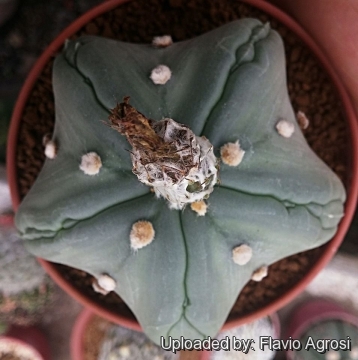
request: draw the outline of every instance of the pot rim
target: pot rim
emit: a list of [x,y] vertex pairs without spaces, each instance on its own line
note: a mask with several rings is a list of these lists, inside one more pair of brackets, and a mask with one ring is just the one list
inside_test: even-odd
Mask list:
[[[279,9],[263,0],[239,0],[265,12],[275,18],[296,34],[313,53],[325,69],[336,88],[344,107],[347,125],[349,129],[351,152],[350,166],[351,170],[345,206],[345,215],[339,225],[336,235],[325,246],[324,252],[303,278],[278,298],[259,309],[238,318],[227,320],[222,329],[224,330],[250,322],[274,312],[288,303],[299,294],[327,263],[334,255],[347,232],[355,211],[358,193],[358,122],[349,96],[344,86],[327,58],[312,38],[295,20]],[[21,90],[15,105],[9,129],[7,153],[7,170],[12,201],[15,212],[20,204],[20,196],[17,182],[16,161],[16,149],[21,117],[28,97],[38,77],[46,64],[55,53],[59,51],[66,39],[82,28],[87,22],[104,13],[126,3],[131,0],[108,0],[87,12],[72,23],[49,45],[36,62],[29,74]],[[55,264],[42,259],[38,259],[43,267],[60,287],[82,304],[90,308],[99,315],[111,321],[135,330],[141,330],[139,323],[132,319],[119,314],[115,314],[101,306],[94,300],[83,294],[62,276]]]
[[71,332],[70,343],[70,354],[72,360],[84,360],[84,356],[83,335],[86,329],[88,324],[94,316],[98,316],[88,308],[84,308],[77,317]]
[[9,336],[5,334],[6,335],[0,335],[0,341],[4,341],[21,347],[21,348],[25,348],[31,351],[36,357],[34,360],[45,360],[45,359],[36,348],[32,345],[22,340],[12,336]]
[[48,340],[44,333],[38,327],[34,325],[26,326],[17,325],[13,324],[9,324],[8,328],[3,335],[0,336],[0,339],[15,341],[20,344],[32,349],[38,360],[51,360],[51,353]]
[[[313,298],[304,301],[294,308],[290,316],[290,320],[285,338],[300,339],[301,336],[313,326],[321,322],[332,320],[345,322],[356,327],[358,331],[358,320],[357,316],[344,309],[339,303],[323,298]],[[294,360],[294,351],[288,350],[286,353],[287,360]]]

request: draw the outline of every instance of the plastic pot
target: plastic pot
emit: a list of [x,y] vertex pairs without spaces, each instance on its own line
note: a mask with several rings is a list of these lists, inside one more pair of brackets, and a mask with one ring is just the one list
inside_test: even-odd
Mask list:
[[[349,184],[347,191],[348,197],[345,207],[345,215],[334,238],[322,248],[322,253],[303,278],[272,302],[252,312],[226,322],[223,329],[228,329],[257,319],[272,313],[282,307],[296,297],[332,257],[343,240],[353,216],[358,194],[358,135],[357,122],[350,99],[331,65],[309,35],[295,22],[287,15],[267,2],[260,0],[244,0],[244,2],[256,7],[274,17],[298,36],[319,60],[329,75],[339,94],[345,110],[350,145]],[[18,186],[16,168],[16,151],[22,114],[28,98],[39,75],[53,55],[60,50],[66,39],[74,34],[87,23],[96,17],[125,3],[125,0],[111,0],[103,3],[78,19],[62,32],[50,45],[38,60],[29,75],[21,91],[14,110],[9,133],[7,157],[8,175],[14,209],[18,208],[21,200]],[[40,263],[58,285],[74,298],[97,314],[113,322],[135,330],[140,330],[140,325],[131,316],[115,313],[100,305],[90,296],[81,292],[63,276],[55,264],[39,259]]]

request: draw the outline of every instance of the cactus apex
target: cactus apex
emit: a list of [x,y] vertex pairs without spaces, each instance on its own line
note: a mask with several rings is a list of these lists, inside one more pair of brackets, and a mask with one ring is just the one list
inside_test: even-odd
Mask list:
[[198,216],[205,216],[205,215],[207,211],[207,207],[208,207],[204,200],[200,200],[202,201],[198,201],[191,203],[191,209],[196,212]]
[[268,275],[268,266],[263,266],[254,271],[252,275],[251,280],[258,282],[259,282]]
[[158,36],[153,38],[152,43],[153,46],[155,47],[162,48],[167,47],[171,45],[172,45],[173,41],[171,36],[169,35],[164,35],[162,36]]
[[245,244],[242,244],[242,245],[235,247],[232,251],[232,258],[235,263],[239,265],[244,265],[248,263],[251,260],[252,256],[252,248],[249,246]]
[[97,153],[93,152],[90,152],[82,156],[81,163],[79,167],[86,175],[95,175],[99,173],[100,169],[102,166],[101,158],[100,157]]
[[131,230],[130,234],[130,238],[131,248],[135,250],[141,249],[142,248],[150,244],[153,240],[155,235],[155,231],[152,225],[149,221],[139,221],[135,223],[134,223]]
[[294,132],[294,124],[284,119],[282,119],[278,121],[276,125],[277,132],[282,136],[286,138],[290,138]]
[[168,66],[164,65],[159,65],[153,69],[151,73],[150,77],[154,84],[159,85],[163,85],[167,83],[170,79],[172,74],[170,69]]
[[245,153],[245,151],[241,149],[240,145],[238,140],[234,143],[228,143],[222,146],[220,150],[221,158],[224,164],[231,166],[237,166],[241,163]]

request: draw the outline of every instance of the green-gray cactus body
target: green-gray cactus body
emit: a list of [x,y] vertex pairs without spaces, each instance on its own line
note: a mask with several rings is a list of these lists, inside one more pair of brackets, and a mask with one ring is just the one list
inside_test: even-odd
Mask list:
[[[47,160],[35,184],[21,205],[16,217],[17,226],[30,251],[40,257],[84,270],[98,278],[106,273],[116,282],[115,290],[134,312],[147,335],[158,344],[161,336],[196,338],[215,335],[219,331],[239,293],[255,270],[295,253],[316,247],[332,238],[343,213],[344,189],[339,180],[308,146],[297,124],[287,93],[283,44],[277,33],[253,18],[231,23],[194,39],[177,43],[165,48],[125,43],[93,37],[84,37],[68,43],[63,53],[56,58],[53,77],[56,112],[56,123],[53,137],[59,146],[56,159]],[[170,210],[165,199],[157,199],[147,186],[141,184],[133,173],[127,139],[104,124],[110,112],[125,96],[130,96],[131,105],[147,117],[156,120],[169,118],[186,125],[198,136],[204,136],[213,144],[216,154],[222,145],[239,140],[245,155],[239,166],[220,165],[219,183],[210,195],[206,215],[200,217],[188,206],[183,210]],[[129,240],[132,225],[139,220],[150,221],[155,231],[155,239],[139,251],[132,251]],[[93,151],[101,157],[102,166],[97,175],[89,176],[79,169],[82,155]],[[232,250],[240,244],[247,244],[252,250],[252,259],[245,265],[237,265],[232,258]],[[160,64],[168,66],[173,74],[165,85],[156,85],[150,78],[151,71]],[[276,125],[281,118],[293,124],[295,131],[289,139],[277,134]]]

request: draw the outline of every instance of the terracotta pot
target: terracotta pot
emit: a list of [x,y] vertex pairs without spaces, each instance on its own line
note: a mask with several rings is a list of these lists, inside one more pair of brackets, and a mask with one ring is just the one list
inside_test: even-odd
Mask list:
[[70,344],[71,360],[85,360],[84,338],[84,334],[87,327],[91,320],[95,316],[93,312],[85,308],[78,316],[72,330]]
[[[337,304],[327,300],[321,299],[312,299],[314,300],[309,300],[296,307],[290,317],[290,321],[288,326],[286,338],[299,339],[312,328],[312,326],[322,323],[329,320],[339,320],[352,325],[357,328],[357,337],[358,335],[358,318]],[[287,360],[294,360],[294,352],[290,350],[287,353]],[[336,338],[336,334],[332,334],[330,338],[340,340]],[[303,356],[305,351],[303,350],[299,351],[303,352]]]
[[2,336],[0,336],[0,347],[7,346],[13,347],[25,350],[33,355],[33,360],[51,360],[50,351],[47,340],[44,335],[40,330],[33,326],[29,327],[11,326],[7,332]]
[[[312,51],[320,61],[336,87],[345,109],[351,150],[349,167],[350,171],[347,201],[345,205],[345,215],[334,238],[323,248],[321,256],[310,269],[308,273],[292,287],[283,293],[281,297],[253,312],[226,322],[223,330],[249,322],[272,313],[285,305],[301,292],[304,288],[331,258],[344,238],[353,216],[357,198],[358,188],[358,136],[357,121],[349,98],[334,70],[310,36],[295,22],[288,16],[270,4],[261,0],[244,0],[244,2],[256,7],[274,17],[297,35]],[[55,53],[59,51],[65,40],[74,34],[88,22],[98,16],[126,2],[126,0],[110,0],[93,9],[81,17],[62,32],[40,57],[29,75],[21,91],[14,110],[9,133],[7,159],[9,181],[14,209],[18,208],[20,201],[16,170],[16,151],[21,117],[27,100],[34,84],[46,64]],[[62,275],[56,266],[52,263],[39,259],[41,264],[54,280],[61,287],[70,295],[99,315],[111,321],[135,330],[140,330],[140,325],[130,317],[114,313],[101,306],[89,296],[82,293]]]

